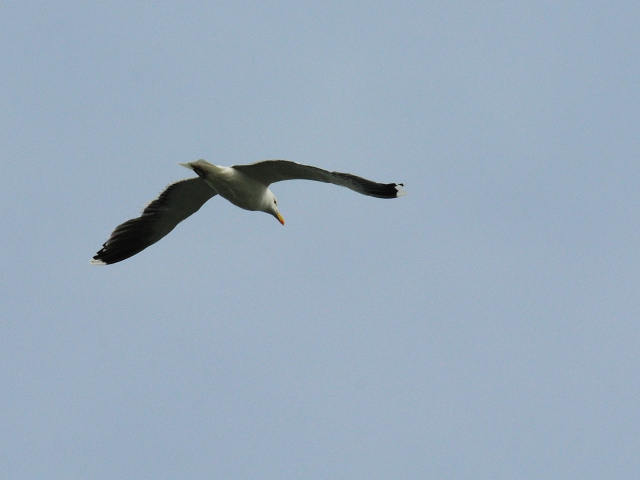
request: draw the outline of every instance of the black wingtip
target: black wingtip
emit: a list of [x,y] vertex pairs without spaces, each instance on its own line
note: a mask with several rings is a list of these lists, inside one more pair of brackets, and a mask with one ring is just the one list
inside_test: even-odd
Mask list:
[[384,184],[372,183],[370,184],[363,184],[363,187],[367,195],[373,196],[375,197],[388,199],[395,198],[405,195],[407,192],[403,190],[404,184],[395,184],[397,183]]

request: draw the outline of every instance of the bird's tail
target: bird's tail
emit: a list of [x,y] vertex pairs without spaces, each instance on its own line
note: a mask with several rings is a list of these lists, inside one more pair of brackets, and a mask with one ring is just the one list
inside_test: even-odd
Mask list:
[[193,171],[200,177],[206,179],[207,175],[207,172],[217,167],[202,159],[200,159],[194,162],[182,163],[178,164]]
[[179,163],[179,166],[180,165],[191,170],[195,170],[195,168],[200,167],[204,167],[204,166],[208,167],[212,166],[210,163],[203,159],[200,159],[194,162],[183,163]]

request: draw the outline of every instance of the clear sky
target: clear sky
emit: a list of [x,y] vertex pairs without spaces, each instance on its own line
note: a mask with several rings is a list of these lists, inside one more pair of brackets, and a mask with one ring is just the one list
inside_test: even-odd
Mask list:
[[[2,479],[340,479],[591,479],[640,477],[640,208],[640,2],[189,2],[115,2],[4,2],[0,10],[0,467]],[[116,225],[134,216],[169,183],[193,175],[176,164],[200,158],[225,166],[279,157],[385,182],[406,182],[408,195],[396,200],[375,199],[332,185],[300,181],[273,185],[286,227],[267,214],[243,211],[217,196],[162,241],[121,264],[96,268],[88,263]]]

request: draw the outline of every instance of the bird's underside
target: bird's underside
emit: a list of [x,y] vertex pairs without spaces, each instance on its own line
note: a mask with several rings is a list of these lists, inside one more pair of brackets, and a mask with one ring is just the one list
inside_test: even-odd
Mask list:
[[127,221],[116,227],[106,242],[93,258],[92,264],[113,264],[129,258],[155,243],[172,231],[177,224],[189,217],[211,198],[219,193],[212,185],[217,185],[221,195],[244,209],[243,202],[235,201],[229,196],[239,192],[246,196],[254,196],[253,201],[248,203],[262,206],[250,209],[264,211],[273,215],[285,224],[277,209],[277,202],[268,187],[272,183],[286,180],[303,179],[331,183],[348,188],[364,195],[382,198],[396,198],[407,193],[400,189],[405,185],[393,183],[385,184],[375,182],[346,173],[331,172],[315,167],[284,160],[269,160],[247,165],[237,165],[229,168],[216,166],[202,160],[183,165],[197,173],[198,177],[182,180],[169,185],[158,197],[147,205],[140,216]]

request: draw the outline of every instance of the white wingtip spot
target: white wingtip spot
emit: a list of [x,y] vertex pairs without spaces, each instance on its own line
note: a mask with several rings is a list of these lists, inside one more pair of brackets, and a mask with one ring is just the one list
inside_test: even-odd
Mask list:
[[106,263],[100,260],[96,259],[92,259],[90,262],[90,264],[95,265],[106,265]]
[[397,197],[399,197],[407,194],[407,192],[401,189],[404,187],[404,184],[397,184],[395,188],[396,188],[397,192]]

